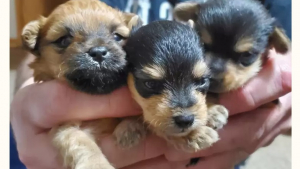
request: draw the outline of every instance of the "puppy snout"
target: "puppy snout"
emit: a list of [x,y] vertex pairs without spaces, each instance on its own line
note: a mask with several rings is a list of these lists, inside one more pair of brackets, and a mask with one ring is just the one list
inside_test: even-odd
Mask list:
[[224,72],[225,70],[226,62],[225,60],[221,58],[215,57],[216,58],[212,59],[209,65],[210,68],[212,73],[215,74],[219,74]]
[[178,127],[182,128],[186,128],[191,127],[194,122],[194,115],[181,115],[173,117],[175,123]]
[[94,47],[90,49],[88,53],[89,53],[90,56],[94,58],[101,59],[101,60],[108,56],[108,51],[106,47]]
[[175,96],[171,98],[171,104],[172,108],[178,107],[181,108],[188,108],[196,104],[197,103],[197,99],[192,95],[189,93],[179,92],[173,95]]

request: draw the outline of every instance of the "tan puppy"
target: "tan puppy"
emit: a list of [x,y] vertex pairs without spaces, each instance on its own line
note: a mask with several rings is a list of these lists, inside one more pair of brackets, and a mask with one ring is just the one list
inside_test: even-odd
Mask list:
[[[125,43],[131,29],[135,24],[141,24],[138,16],[131,14],[118,11],[97,0],[73,0],[65,3],[56,8],[48,18],[42,17],[35,21],[30,22],[24,27],[22,35],[24,46],[36,56],[35,61],[29,65],[34,71],[34,78],[36,82],[46,81],[56,79],[67,82],[73,88],[89,94],[104,94],[109,93],[121,86],[126,84],[126,66],[125,53],[122,48]],[[87,122],[70,122],[56,127],[51,130],[54,145],[59,151],[65,167],[77,169],[112,169],[114,168],[105,157],[98,146],[95,137],[100,138],[102,134],[111,133],[119,122],[119,119],[103,119]]]

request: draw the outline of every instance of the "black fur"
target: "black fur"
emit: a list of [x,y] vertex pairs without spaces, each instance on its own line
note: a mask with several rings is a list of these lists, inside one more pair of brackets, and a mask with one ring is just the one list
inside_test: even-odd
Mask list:
[[[80,34],[81,38],[77,37],[77,41],[73,40],[68,46],[64,48],[60,48],[60,46],[55,43],[52,45],[55,45],[58,52],[61,51],[61,56],[65,59],[63,64],[67,65],[69,69],[65,72],[64,76],[68,82],[70,84],[76,89],[83,92],[91,94],[107,94],[124,85],[126,85],[127,69],[126,54],[121,45],[122,41],[117,41],[114,39],[113,32],[116,26],[114,26],[99,24],[99,32],[94,32],[82,31],[82,25],[73,25],[69,26],[67,25],[64,27],[72,27],[66,30],[71,35]],[[94,47],[101,47],[106,49],[106,53],[105,56],[93,56],[90,51]]]
[[[222,79],[215,78],[226,71],[226,64],[230,61],[238,65],[245,67],[249,66],[257,60],[259,55],[265,51],[268,46],[269,38],[275,27],[275,19],[270,16],[267,11],[261,3],[255,0],[210,0],[206,2],[199,4],[199,9],[196,13],[194,20],[195,20],[195,29],[199,34],[204,29],[208,31],[212,39],[212,44],[204,44],[205,52],[211,53],[214,57],[209,62],[209,66],[211,70],[213,79],[210,88],[211,92],[220,85],[218,84],[222,83]],[[253,38],[254,47],[249,51],[242,53],[234,51],[234,47],[237,41],[243,37],[249,37]]]
[[[179,107],[184,108],[189,107],[196,103],[196,98],[190,93],[196,88],[205,94],[208,89],[209,82],[205,76],[199,79],[195,78],[192,73],[195,63],[204,59],[200,40],[192,28],[183,24],[172,21],[155,21],[136,30],[129,38],[124,48],[128,56],[129,70],[134,75],[135,86],[139,94],[144,98],[148,98],[154,95],[158,95],[166,91],[172,94],[172,98],[169,98],[171,108]],[[164,69],[165,71],[165,75],[163,79],[157,80],[153,79],[142,71],[143,68],[150,65],[155,65]],[[150,81],[154,87],[150,89],[144,84]],[[199,87],[199,81],[203,82],[204,79],[205,85]]]

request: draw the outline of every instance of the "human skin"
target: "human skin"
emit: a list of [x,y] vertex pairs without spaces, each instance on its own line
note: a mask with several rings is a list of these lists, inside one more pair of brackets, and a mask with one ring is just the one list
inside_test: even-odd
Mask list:
[[[115,146],[111,136],[102,139],[100,145],[104,153],[108,158],[117,168],[130,169],[149,169],[154,167],[158,169],[183,169],[191,157],[203,157],[196,166],[190,168],[205,169],[228,169],[240,161],[244,159],[257,149],[270,143],[275,137],[291,128],[291,53],[285,55],[281,55],[270,49],[270,58],[260,73],[242,88],[235,91],[220,95],[220,103],[225,105],[230,110],[230,116],[228,124],[219,132],[221,140],[210,148],[193,154],[184,153],[167,146],[164,140],[152,135],[139,145],[129,150],[122,150]],[[88,120],[107,117],[119,117],[137,115],[141,113],[140,109],[137,105],[130,97],[130,93],[126,87],[117,90],[110,95],[100,96],[91,96],[74,90],[70,88],[65,84],[57,81],[52,81],[40,84],[33,84],[33,79],[29,78],[20,88],[17,92],[11,105],[11,123],[13,128],[19,154],[21,161],[25,164],[28,169],[44,169],[61,168],[62,164],[58,161],[57,153],[51,145],[48,133],[49,129],[57,124],[71,120]],[[263,105],[276,99],[279,98],[280,102],[279,106],[269,107],[260,107]],[[112,103],[119,103],[115,107]]]

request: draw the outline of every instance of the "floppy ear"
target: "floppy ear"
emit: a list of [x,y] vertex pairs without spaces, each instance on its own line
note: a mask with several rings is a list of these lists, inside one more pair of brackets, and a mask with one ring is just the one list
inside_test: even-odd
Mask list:
[[24,47],[35,55],[38,56],[38,41],[40,29],[41,29],[45,22],[46,18],[42,17],[40,19],[33,21],[30,22],[23,28],[21,38],[22,36],[22,42]]
[[175,20],[180,21],[186,22],[190,19],[195,20],[197,16],[196,15],[198,11],[200,8],[200,4],[196,2],[182,2],[184,3],[180,3],[175,6],[173,14]]
[[143,23],[141,19],[138,15],[131,13],[124,13],[125,19],[126,24],[127,22],[127,27],[132,31],[134,31],[139,28],[143,25]]
[[278,52],[283,54],[289,51],[291,46],[291,44],[290,40],[285,33],[284,30],[278,27],[275,27],[273,32],[270,36],[269,39],[269,43],[270,47],[274,47],[276,50]]

